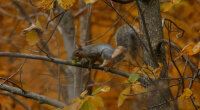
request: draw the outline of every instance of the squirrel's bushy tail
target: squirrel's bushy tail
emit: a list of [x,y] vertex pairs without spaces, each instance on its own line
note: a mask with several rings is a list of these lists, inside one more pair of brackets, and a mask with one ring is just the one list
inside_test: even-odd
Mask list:
[[[136,36],[136,34],[133,30],[129,25],[124,25],[120,27],[117,31],[115,35],[115,39],[116,39],[117,46],[122,46],[126,48],[126,52],[125,50],[124,55],[121,56],[124,57],[127,52],[128,54],[131,58],[133,61],[136,57],[138,52],[139,42]],[[132,27],[138,32],[135,26]]]

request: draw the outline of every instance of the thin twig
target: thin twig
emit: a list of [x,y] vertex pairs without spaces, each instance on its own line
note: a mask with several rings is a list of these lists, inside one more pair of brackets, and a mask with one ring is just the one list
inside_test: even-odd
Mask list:
[[59,101],[49,98],[45,96],[41,95],[31,92],[26,91],[25,93],[20,89],[10,86],[6,85],[7,84],[2,84],[0,87],[0,89],[5,90],[14,94],[15,94],[28,98],[33,99],[39,101],[40,104],[46,104],[54,106],[59,108],[63,108],[65,105],[65,104]]
[[28,107],[23,101],[19,99],[11,93],[7,92],[0,92],[0,94],[4,95],[8,95],[9,96],[16,101],[21,105],[27,110],[31,110],[32,109]]
[[3,84],[15,75],[19,72],[20,72],[22,68],[26,61],[26,59],[25,57],[24,61],[20,66],[16,72],[14,73],[1,83],[0,82],[0,86]]
[[[169,44],[169,51],[171,60],[176,69],[179,74],[179,75],[182,79],[182,85],[183,89],[182,87],[182,92],[183,92],[185,87],[184,86],[184,80],[182,75],[178,67],[173,59],[172,54],[171,44],[170,46]],[[171,23],[167,23],[169,24],[167,26],[165,22],[166,29],[168,30],[168,38],[170,43],[171,41],[170,37],[171,31]]]

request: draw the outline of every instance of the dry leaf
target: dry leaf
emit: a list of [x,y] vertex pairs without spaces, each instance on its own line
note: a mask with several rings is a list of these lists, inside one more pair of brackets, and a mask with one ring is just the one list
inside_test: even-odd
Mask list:
[[82,102],[82,100],[78,98],[75,98],[72,102],[72,104],[70,105],[65,106],[63,109],[60,110],[80,110],[79,107]]
[[195,54],[200,53],[200,40],[193,48],[192,50],[193,54]]
[[118,107],[120,107],[128,97],[129,96],[125,96],[129,94],[130,94],[131,91],[131,87],[129,86],[121,92],[118,98]]
[[155,78],[158,79],[160,76],[160,74],[162,70],[163,64],[162,65],[159,61],[158,65],[159,63],[159,67],[154,69],[153,71],[154,73]]
[[73,6],[75,2],[75,0],[57,0],[58,4],[64,9],[67,10]]
[[48,10],[53,8],[54,2],[54,0],[42,0],[40,4],[41,5],[40,8],[44,10]]
[[42,29],[34,24],[32,25],[28,28],[27,27],[24,31],[24,33],[26,37],[26,41],[27,41],[29,45],[34,45],[39,41],[41,36],[43,32]]
[[160,9],[162,12],[166,12],[170,10],[173,6],[178,4],[178,2],[179,4],[181,0],[170,0],[172,1],[167,1],[163,3],[161,3],[160,8]]
[[108,86],[103,86],[105,87],[100,87],[98,88],[94,91],[92,93],[93,96],[101,92],[106,92],[110,91],[110,87]]
[[131,86],[131,90],[134,91],[135,94],[146,92],[146,90],[143,86],[142,87],[140,83],[136,81],[136,83],[132,83]]
[[98,96],[88,96],[82,100],[82,105],[80,105],[79,109],[84,110],[98,110],[98,108],[103,108],[104,106],[102,98]]
[[192,89],[187,88],[183,90],[185,91],[183,93],[179,98],[184,100],[185,99],[189,99],[189,97],[193,94],[191,90]]
[[196,44],[192,42],[192,43],[189,44],[184,47],[179,54],[179,56],[182,56],[183,54],[188,55],[194,55],[200,52],[200,42],[199,42]]
[[82,92],[80,96],[82,98],[86,97],[85,96],[88,92],[88,90],[86,90]]
[[91,4],[96,2],[98,0],[84,0],[86,4]]

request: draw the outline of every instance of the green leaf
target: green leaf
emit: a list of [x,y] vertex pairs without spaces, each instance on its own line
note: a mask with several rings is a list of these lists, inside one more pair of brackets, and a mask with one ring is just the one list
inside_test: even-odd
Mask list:
[[72,62],[72,65],[76,65],[76,61],[74,59]]
[[81,110],[89,110],[89,105],[88,101],[84,101],[86,102],[82,105]]
[[93,92],[92,93],[93,96],[101,92],[102,88],[101,86],[100,88],[98,88]]
[[131,83],[135,82],[139,77],[139,75],[137,74],[130,74],[128,81]]

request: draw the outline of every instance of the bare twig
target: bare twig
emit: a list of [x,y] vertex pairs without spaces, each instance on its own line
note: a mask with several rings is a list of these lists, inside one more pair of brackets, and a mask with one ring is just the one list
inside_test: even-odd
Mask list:
[[23,101],[19,99],[11,93],[4,91],[6,92],[0,92],[0,94],[4,95],[8,95],[9,96],[16,101],[21,105],[27,110],[31,110],[32,109],[28,107]]
[[42,95],[37,94],[32,92],[28,92],[26,91],[25,93],[20,89],[10,86],[6,85],[7,84],[2,84],[0,87],[0,89],[5,90],[14,94],[15,94],[28,98],[33,99],[39,101],[40,104],[46,104],[54,106],[60,108],[62,108],[66,105],[63,103],[58,101],[47,97]]
[[19,1],[13,0],[12,0],[13,4],[15,4],[18,8],[19,10],[25,18],[30,24],[33,24],[33,22],[26,12],[24,8],[17,2]]
[[0,84],[1,86],[3,84],[15,75],[19,72],[20,72],[22,68],[26,61],[26,59],[24,59],[24,61],[15,73],[14,73],[1,83]]
[[[169,51],[171,60],[176,69],[179,74],[179,75],[182,79],[182,92],[183,92],[185,87],[184,84],[184,80],[182,75],[179,69],[174,60],[172,56],[172,52],[171,45],[169,45]],[[171,41],[171,36],[170,38],[171,30],[171,23],[172,22],[168,23],[168,26],[165,22],[166,29],[168,30],[168,37],[170,43]]]

